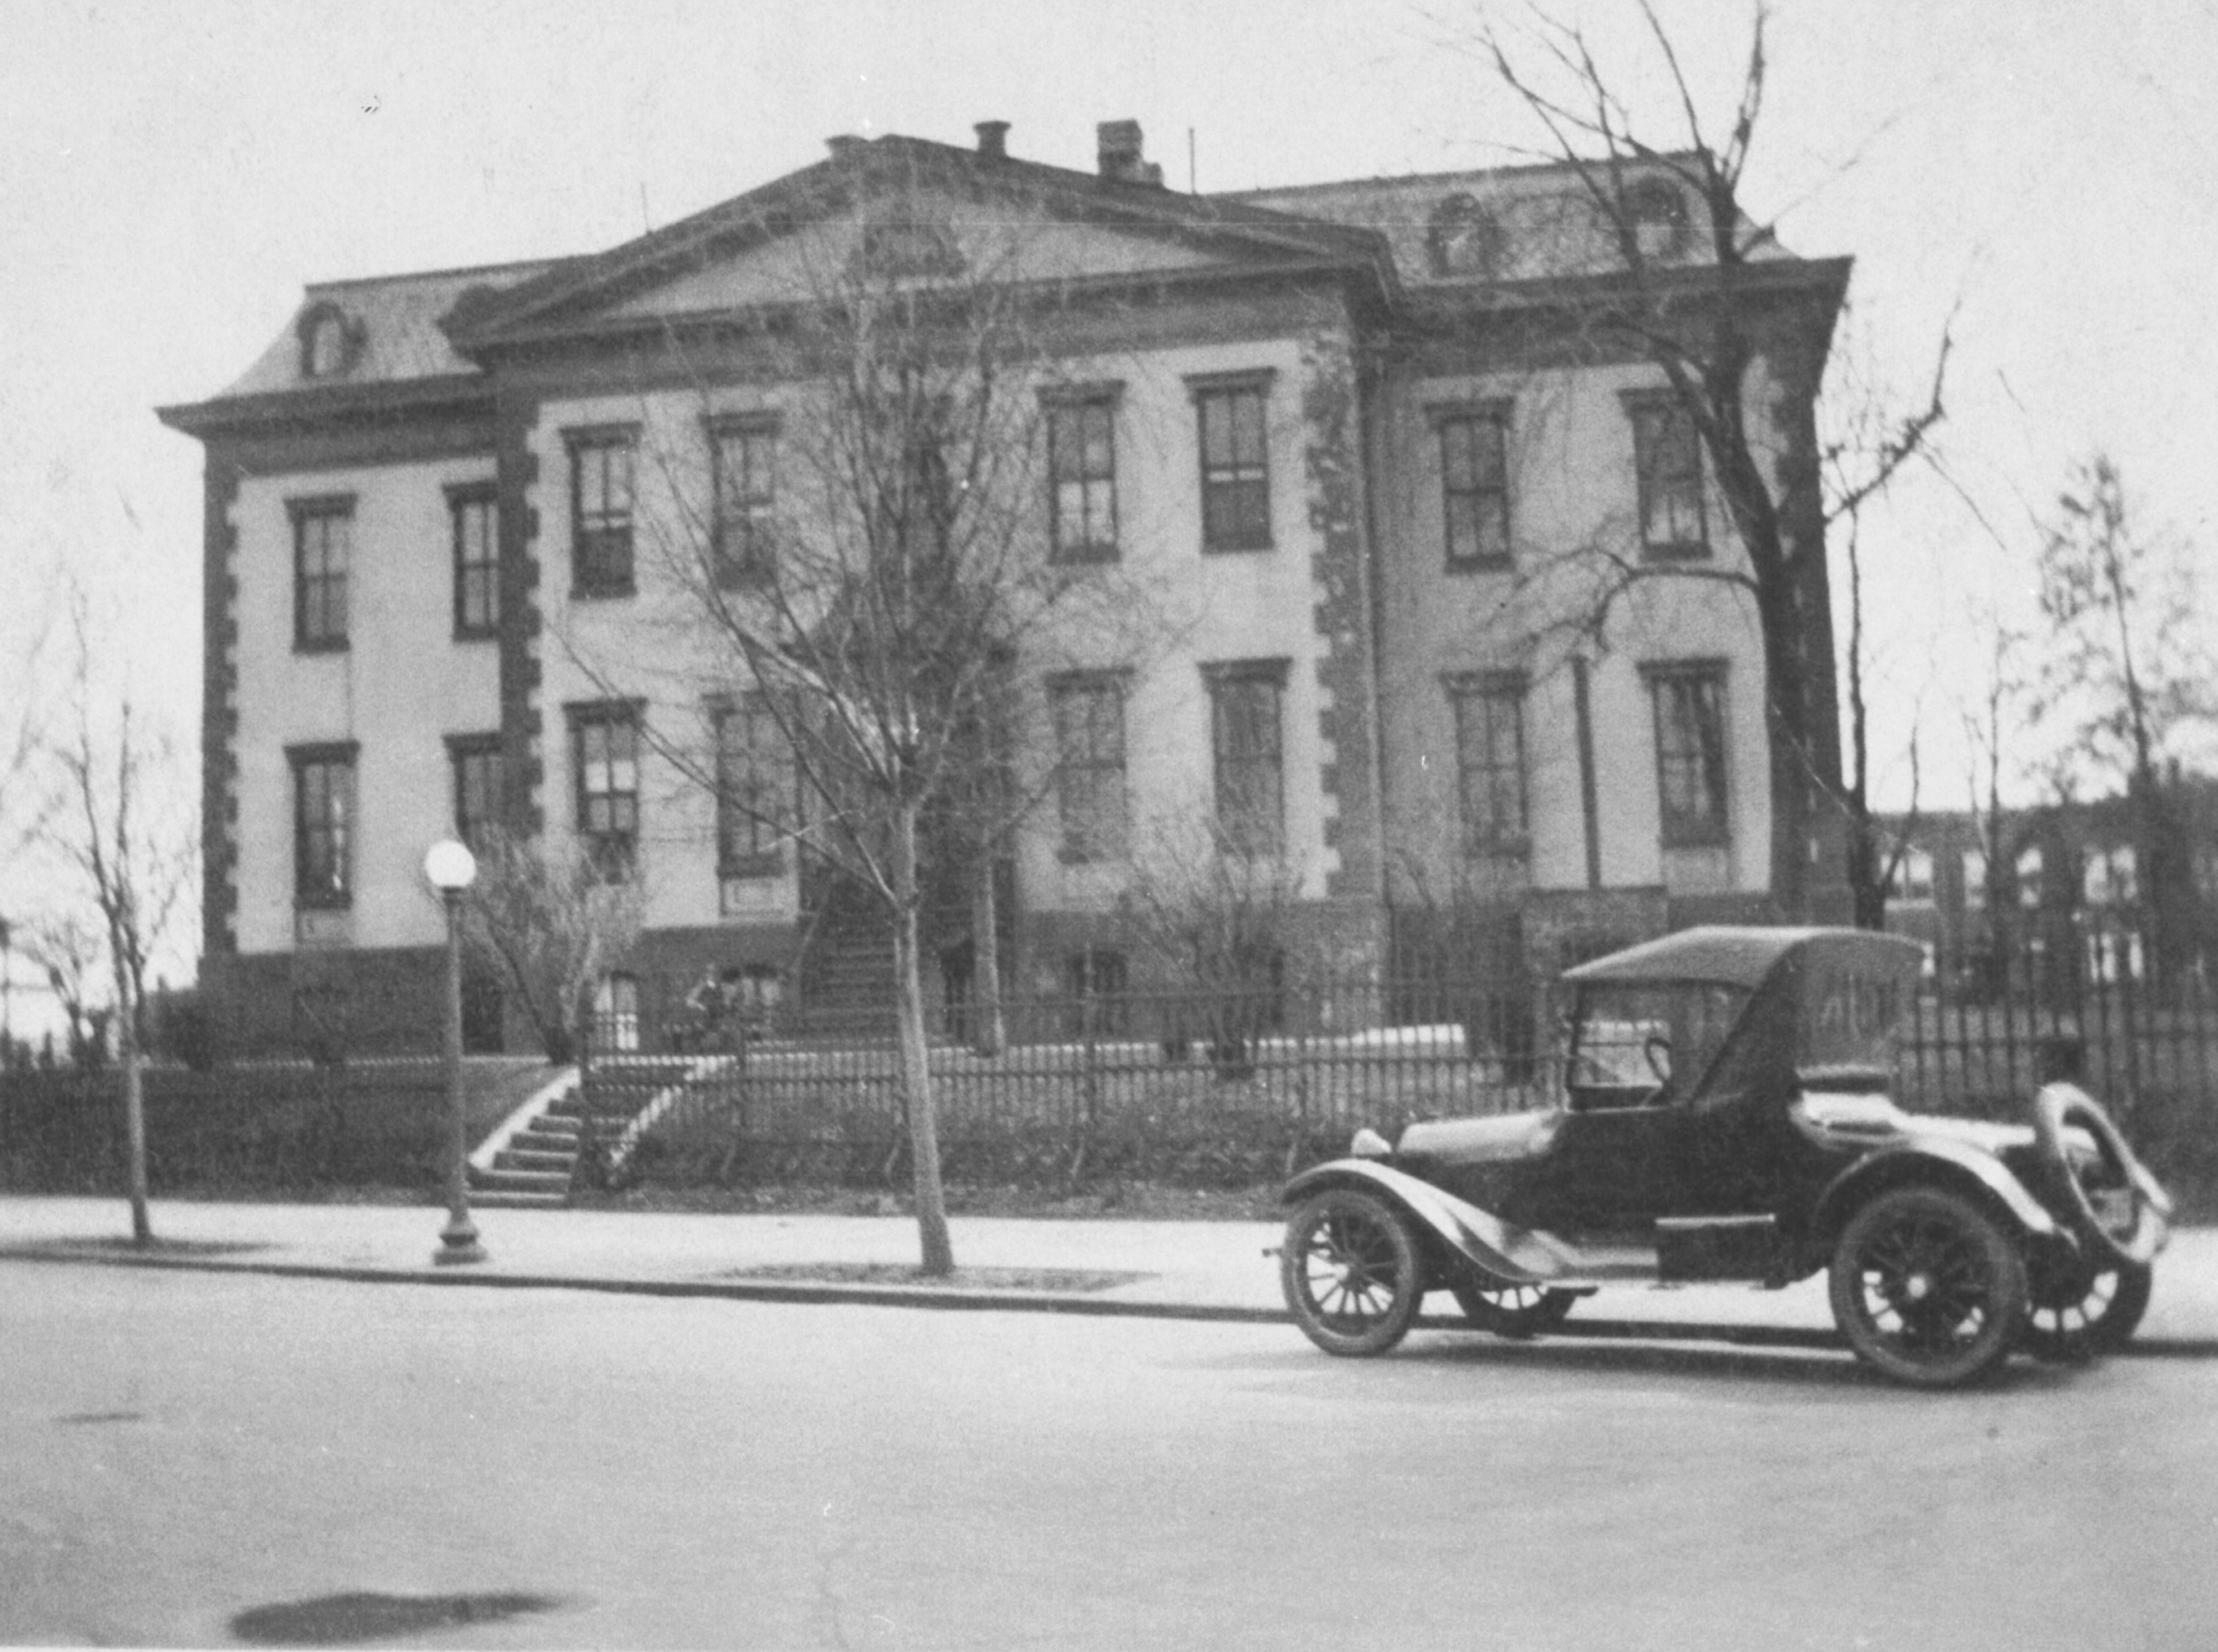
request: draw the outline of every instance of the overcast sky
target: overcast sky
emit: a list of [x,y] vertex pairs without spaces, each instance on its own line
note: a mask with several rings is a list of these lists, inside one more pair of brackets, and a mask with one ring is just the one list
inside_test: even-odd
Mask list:
[[[1137,117],[1171,185],[1216,190],[1465,167],[1514,159],[1539,136],[1465,48],[1471,8],[1374,0],[930,0],[740,3],[346,3],[8,0],[0,108],[0,550],[20,600],[0,607],[0,646],[12,662],[59,559],[115,604],[112,654],[197,738],[200,449],[154,422],[152,407],[219,391],[287,324],[307,282],[598,251],[809,164],[831,134],[896,133],[968,144],[975,121],[1007,119],[1018,156],[1090,168],[1097,120]],[[1925,729],[1928,804],[1961,806],[1965,780],[1955,727],[1986,609],[2029,614],[2030,512],[2094,447],[2113,452],[2148,511],[2210,551],[2218,449],[2218,6],[2211,0],[1781,0],[1774,20],[1769,98],[1745,203],[1799,253],[1856,257],[1846,343],[1906,397],[1918,394],[1950,313],[1958,338],[1942,449],[2000,543],[1938,483],[1916,477],[1897,492],[1871,538],[1883,756],[1899,753],[1914,717]],[[1727,108],[1746,51],[1743,7],[1664,3],[1661,14],[1712,109]],[[1661,142],[1675,135],[1630,5],[1612,0],[1582,13]]]

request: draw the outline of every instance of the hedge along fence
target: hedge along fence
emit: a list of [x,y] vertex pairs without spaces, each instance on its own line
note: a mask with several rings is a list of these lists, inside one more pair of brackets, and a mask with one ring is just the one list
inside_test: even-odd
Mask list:
[[[300,1191],[376,1188],[437,1189],[445,1177],[451,1117],[443,1065],[437,1061],[400,1060],[332,1067],[293,1063],[232,1067],[207,1073],[156,1067],[145,1074],[149,1184],[154,1194]],[[120,1195],[125,1185],[125,1139],[120,1073],[17,1073],[0,1080],[0,1187],[10,1191]],[[480,1138],[543,1081],[548,1070],[538,1061],[473,1061],[465,1065],[466,1123],[473,1141]]]
[[[1552,1089],[1553,1063],[1534,1056],[1528,1036],[1487,1036],[1494,1019],[1348,1031],[1275,1032],[1261,1008],[1196,1007],[1190,999],[1153,1004],[1144,1017],[1121,1005],[1027,1005],[1004,1053],[989,1058],[945,1043],[930,1052],[945,1175],[957,1183],[1072,1185],[1097,1179],[1155,1179],[1201,1186],[1252,1186],[1345,1150],[1352,1129],[1365,1123],[1391,1130],[1412,1117],[1503,1111],[1540,1104]],[[691,1077],[641,1142],[627,1171],[630,1179],[676,1186],[791,1183],[901,1185],[909,1172],[896,1053],[889,1043],[849,1039],[835,1046],[776,1040],[740,1045]],[[678,1075],[671,1062],[618,1062],[596,1073],[595,1104],[627,1114]],[[1151,1041],[1113,1033],[1155,1022],[1180,1029]]]

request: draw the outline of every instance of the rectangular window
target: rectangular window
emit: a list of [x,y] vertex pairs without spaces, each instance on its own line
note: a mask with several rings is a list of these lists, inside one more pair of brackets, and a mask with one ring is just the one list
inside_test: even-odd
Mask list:
[[1203,668],[1208,678],[1211,704],[1215,818],[1221,843],[1229,852],[1259,857],[1278,856],[1284,848],[1282,705],[1287,661],[1246,661]]
[[1641,541],[1645,554],[1659,557],[1700,557],[1708,554],[1700,437],[1691,416],[1676,401],[1649,395],[1626,403],[1633,428]]
[[1987,857],[1983,850],[1962,851],[1961,866],[1965,909],[1971,911],[1985,910],[1988,903],[1988,872]]
[[454,568],[454,634],[457,639],[484,639],[497,635],[499,621],[498,517],[497,492],[488,485],[449,490]]
[[635,591],[633,529],[635,435],[629,429],[566,432],[570,454],[573,594],[582,597],[626,597]]
[[783,847],[792,829],[794,816],[794,764],[781,730],[766,703],[753,697],[719,708],[712,714],[716,731],[719,875],[725,879],[776,876],[784,870]]
[[1652,667],[1646,672],[1653,697],[1663,843],[1667,848],[1719,845],[1729,840],[1724,666],[1716,664]]
[[1052,560],[1065,562],[1108,561],[1118,555],[1113,427],[1115,405],[1113,397],[1099,396],[1050,405],[1047,411],[1050,469],[1052,495]]
[[1455,679],[1449,685],[1456,732],[1459,814],[1464,855],[1473,859],[1525,853],[1529,839],[1523,718],[1525,684],[1521,678],[1504,676]]
[[288,501],[294,540],[295,651],[310,652],[344,649],[348,646],[348,588],[354,500],[349,496]]
[[1931,852],[1916,847],[1904,850],[1894,863],[1889,882],[1888,897],[1892,901],[1903,906],[1929,906],[1935,904],[1935,864]]
[[734,588],[765,582],[771,570],[776,425],[774,418],[759,415],[719,421],[710,426],[714,513],[710,529],[715,579],[721,588]]
[[1507,467],[1507,412],[1497,409],[1443,416],[1437,422],[1441,448],[1446,563],[1451,570],[1507,566],[1511,559],[1509,502]]
[[287,752],[294,771],[295,901],[297,908],[345,909],[352,901],[351,864],[355,835],[355,772],[356,747],[348,745],[293,747]]
[[452,778],[453,815],[455,832],[464,843],[475,846],[481,843],[486,829],[499,825],[504,807],[505,770],[500,736],[496,733],[449,737],[448,744]]
[[636,709],[627,704],[603,703],[571,708],[576,828],[606,877],[614,882],[627,878],[635,860],[640,823],[639,732]]
[[1050,685],[1057,752],[1056,787],[1062,838],[1061,857],[1067,862],[1117,861],[1126,857],[1129,844],[1123,682],[1116,677],[1086,676],[1061,678]]
[[1266,400],[1267,376],[1258,376],[1229,383],[1207,382],[1195,386],[1201,467],[1204,550],[1211,552],[1268,549],[1272,542],[1267,454]]

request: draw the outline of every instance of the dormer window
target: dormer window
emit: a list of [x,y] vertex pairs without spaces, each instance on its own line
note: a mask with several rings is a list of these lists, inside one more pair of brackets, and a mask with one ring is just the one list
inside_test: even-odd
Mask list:
[[1428,251],[1433,274],[1439,276],[1474,276],[1491,279],[1500,275],[1506,251],[1506,237],[1498,221],[1467,194],[1458,193],[1444,199],[1432,213],[1428,227]]
[[301,376],[313,381],[340,377],[351,369],[357,360],[363,338],[363,329],[337,306],[327,301],[314,306],[304,314],[299,325]]
[[1679,188],[1663,179],[1651,177],[1633,184],[1622,196],[1625,217],[1643,260],[1658,260],[1676,257],[1684,251],[1689,234],[1689,218],[1685,195]]

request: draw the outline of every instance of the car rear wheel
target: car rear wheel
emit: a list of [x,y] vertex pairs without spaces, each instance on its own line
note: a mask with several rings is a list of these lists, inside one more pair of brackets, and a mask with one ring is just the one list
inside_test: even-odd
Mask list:
[[1465,1284],[1453,1287],[1453,1295],[1471,1327],[1510,1339],[1527,1339],[1548,1331],[1561,1324],[1577,1302],[1579,1293],[1536,1286],[1515,1286],[1496,1289]]
[[2121,1348],[2128,1341],[2147,1310],[2153,1285],[2153,1269],[2144,1264],[2093,1269],[2079,1265],[2033,1283],[2031,1308],[2023,1333],[2024,1345],[2038,1358],[2060,1363],[2082,1360]]
[[1856,1212],[1842,1232],[1831,1268],[1831,1298],[1837,1323],[1859,1357],[1894,1380],[1922,1387],[1954,1387],[1989,1374],[2006,1357],[2025,1320],[2029,1290],[2025,1264],[2017,1247],[1996,1220],[1967,1197],[1939,1186],[1908,1186],[1879,1194]]
[[1385,1201],[1354,1188],[1326,1189],[1299,1207],[1290,1219],[1280,1255],[1281,1282],[1289,1309],[1299,1327],[1317,1346],[1336,1356],[1366,1356],[1385,1352],[1402,1341],[1416,1316],[1423,1292],[1421,1264],[1415,1241],[1401,1216]]

